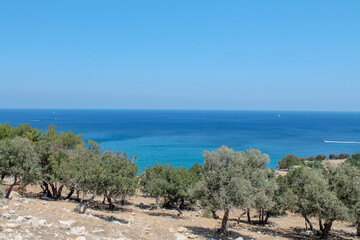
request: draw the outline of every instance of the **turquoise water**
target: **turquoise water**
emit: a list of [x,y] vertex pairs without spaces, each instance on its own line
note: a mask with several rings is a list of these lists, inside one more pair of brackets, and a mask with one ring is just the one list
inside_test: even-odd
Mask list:
[[[13,125],[28,123],[41,129],[46,129],[48,125],[54,124],[62,131],[71,130],[76,133],[83,133],[85,140],[91,139],[100,143],[103,149],[121,151],[138,156],[137,163],[141,169],[156,162],[188,167],[195,163],[203,163],[202,151],[207,150],[213,150],[222,145],[226,145],[237,150],[243,150],[249,148],[256,148],[270,155],[271,161],[269,166],[275,168],[279,160],[286,155],[292,153],[302,157],[314,156],[318,154],[326,154],[353,153],[360,152],[360,112],[306,112],[262,111],[198,111],[144,110],[16,110],[1,109],[0,114],[0,124],[8,121]],[[335,143],[327,143],[323,140],[338,141]]]

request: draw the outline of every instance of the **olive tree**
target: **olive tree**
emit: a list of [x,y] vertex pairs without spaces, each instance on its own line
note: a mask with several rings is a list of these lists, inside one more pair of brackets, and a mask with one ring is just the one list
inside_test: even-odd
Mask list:
[[[148,167],[144,173],[141,178],[141,183],[143,192],[147,193],[151,196],[156,198],[156,203],[158,209],[159,207],[159,201],[162,196],[165,202],[164,204],[172,207],[178,211],[180,217],[183,215],[182,209],[185,203],[185,200],[190,200],[189,190],[195,183],[197,181],[195,175],[190,172],[190,171],[183,167],[175,168],[170,165],[159,165],[157,164],[153,167]],[[193,172],[197,172],[197,170],[193,169]]]
[[113,198],[120,197],[122,198],[122,203],[124,204],[125,197],[134,195],[137,188],[138,181],[137,176],[138,167],[134,162],[135,158],[127,155],[123,153],[119,153],[105,152],[101,157],[101,173],[98,177],[98,181],[97,190],[98,194],[103,194],[107,199],[110,206],[110,210],[114,208],[113,202]]
[[153,167],[147,167],[145,171],[141,176],[140,184],[141,184],[143,192],[150,195],[151,196],[156,198],[156,208],[159,209],[160,207],[160,199],[161,197],[166,195],[166,190],[168,183],[167,179],[166,178],[166,172],[170,171],[171,167],[170,165],[161,165],[157,164]]
[[199,181],[200,181],[202,174],[202,166],[197,163],[195,163],[189,170],[190,175],[191,177],[192,185],[194,185]]
[[326,156],[324,155],[320,154],[316,156],[315,159],[318,160],[325,160],[326,158]]
[[[267,224],[270,216],[274,210],[273,210],[276,204],[276,197],[275,193],[278,188],[275,176],[273,171],[267,168],[255,169],[254,173],[256,173],[254,180],[252,180],[253,192],[253,198],[251,202],[251,206],[257,210],[259,214],[259,222],[263,224]],[[250,214],[248,214],[248,219],[250,222]]]
[[321,234],[324,239],[327,239],[333,223],[336,220],[343,220],[347,218],[347,209],[343,203],[338,199],[335,192],[330,189],[327,177],[322,169],[312,168],[305,166],[304,166],[291,170],[284,178],[284,185],[286,189],[282,197],[286,207],[286,209],[302,215],[312,231],[314,231],[314,228],[309,218],[313,216],[318,217]]
[[357,154],[353,154],[350,159],[349,157],[346,161],[348,163],[359,168],[360,168],[360,153],[355,153]]
[[[271,208],[272,205],[271,200],[266,197],[262,198],[261,195],[266,193],[270,184],[265,183],[271,179],[267,174],[265,165],[269,160],[268,155],[262,153],[258,150],[250,149],[245,152],[237,152],[225,146],[223,146],[211,152],[207,151],[204,152],[204,162],[201,181],[196,186],[193,191],[196,197],[200,200],[200,204],[205,208],[212,210],[220,210],[224,211],[221,227],[217,232],[222,233],[226,231],[230,210],[235,207],[248,208],[255,206],[264,214],[266,209]],[[266,180],[265,182],[261,181]]]
[[0,140],[9,139],[9,138],[13,138],[12,129],[13,131],[12,127],[8,121],[6,124],[0,124]]
[[[70,155],[72,151],[77,148],[83,148],[85,144],[82,140],[82,134],[76,135],[70,131],[68,132],[62,132],[58,133],[56,126],[50,125],[48,129],[44,134],[39,142],[36,143],[36,150],[40,158],[41,162],[42,180],[40,185],[47,197],[54,199],[60,199],[62,191],[64,186],[63,181],[63,177],[66,175],[64,171],[66,169],[59,169],[59,166],[63,166],[63,163],[69,162]],[[71,196],[75,188],[69,185],[70,193],[67,198]],[[57,169],[55,172],[55,168]]]
[[20,137],[29,139],[31,142],[35,142],[40,140],[42,131],[36,128],[33,128],[29,123],[21,125],[21,124],[15,127],[12,127],[8,121],[5,125],[0,124],[0,140],[8,139],[12,139],[16,137]]
[[32,144],[29,139],[18,137],[16,137],[13,139],[0,140],[0,169],[1,173],[11,177],[14,179],[7,192],[5,196],[7,198],[9,198],[13,187],[21,182],[25,184],[33,183],[37,181],[39,176],[40,170],[39,160],[37,155]]
[[350,157],[350,154],[345,153],[341,153],[340,155],[339,153],[339,158],[341,159],[345,159]]
[[[62,177],[64,180],[63,184],[69,188],[73,187],[77,189],[83,193],[78,206],[76,209],[79,213],[85,213],[86,210],[97,195],[98,193],[99,180],[99,176],[104,175],[104,169],[102,166],[100,153],[98,152],[90,151],[84,148],[78,148],[71,151],[69,161],[64,161],[60,162],[55,171],[62,171],[65,176]],[[85,199],[87,194],[93,195],[87,200]]]
[[279,161],[277,168],[280,169],[288,169],[288,170],[293,166],[301,165],[303,163],[302,159],[298,157],[293,154],[289,154]]
[[330,184],[331,188],[335,191],[339,199],[346,205],[349,210],[349,214],[350,216],[349,220],[355,222],[357,230],[357,236],[360,236],[360,169],[356,167],[349,164],[344,164],[330,168]]

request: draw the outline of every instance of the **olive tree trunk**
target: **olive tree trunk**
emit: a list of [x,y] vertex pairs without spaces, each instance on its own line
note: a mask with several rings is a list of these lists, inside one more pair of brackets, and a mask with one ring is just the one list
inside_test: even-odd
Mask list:
[[64,186],[62,184],[57,191],[54,198],[56,199],[60,199],[61,197],[62,191]]
[[229,212],[230,212],[229,208],[226,208],[224,214],[224,215],[222,219],[221,227],[218,231],[219,234],[222,234],[226,232],[227,228],[227,224],[229,217]]
[[80,195],[80,190],[78,188],[76,194],[76,199],[79,199]]
[[12,189],[17,183],[17,176],[15,176],[14,179],[14,181],[12,185],[10,185],[8,190],[5,196],[5,198],[8,198],[9,199]]
[[86,202],[84,205],[82,212],[82,214],[84,214],[92,201],[93,201],[96,195],[95,194],[87,201]]
[[323,231],[322,229],[321,235],[322,239],[328,239],[330,230],[331,230],[332,225],[333,221],[329,221],[328,223],[327,220],[324,224]]
[[157,196],[156,199],[156,209],[159,210],[160,208],[160,196]]
[[264,223],[267,224],[268,224],[270,215],[270,211],[268,211],[267,210],[266,215]]
[[175,200],[171,200],[171,203],[172,205],[178,212],[179,213],[178,216],[181,217],[183,216],[183,212],[181,211],[180,206],[181,202],[180,204],[180,199],[176,202]]
[[49,184],[47,182],[43,181],[42,186],[41,186],[44,192],[48,198],[52,198],[52,194],[49,188]]
[[306,215],[303,215],[303,216],[305,220],[305,224],[306,222],[309,226],[311,231],[315,231],[314,230],[313,226],[311,222]]
[[122,206],[126,205],[125,204],[126,197],[127,196],[123,195],[122,194],[121,199],[120,201]]
[[85,192],[83,192],[83,197],[80,202],[76,209],[77,212],[84,214],[92,201],[93,201],[96,196],[95,194],[88,200],[86,202],[85,197]]
[[71,188],[69,193],[66,197],[65,199],[70,199],[73,194],[75,190],[74,188]]
[[323,220],[319,219],[319,230],[322,231],[323,231],[323,227],[324,229],[323,225],[322,221]]
[[247,218],[249,223],[251,223],[250,209],[249,207],[247,210]]
[[214,219],[218,219],[220,217],[216,214],[216,210],[214,209],[212,210],[211,211],[212,215]]
[[113,211],[115,207],[110,196],[107,196],[107,200],[109,204],[109,210]]

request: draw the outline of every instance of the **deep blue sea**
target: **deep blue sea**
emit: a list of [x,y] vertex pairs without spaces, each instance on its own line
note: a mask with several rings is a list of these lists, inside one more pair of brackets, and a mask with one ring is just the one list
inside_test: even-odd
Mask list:
[[[167,163],[177,167],[180,166],[189,167],[195,163],[203,163],[202,151],[207,150],[214,150],[222,145],[226,145],[237,150],[244,150],[250,148],[259,149],[270,156],[271,160],[269,166],[275,168],[279,160],[288,154],[294,154],[300,157],[307,157],[319,154],[326,154],[355,153],[360,152],[360,112],[298,112],[276,111],[199,111],[165,110],[28,110],[18,110],[1,109],[0,114],[0,123],[10,122],[14,126],[20,124],[29,123],[33,126],[44,130],[51,124],[56,125],[61,132],[71,130],[76,133],[82,133],[85,140],[91,139],[100,143],[103,149],[121,151],[138,157],[137,163],[141,169],[156,163]],[[353,143],[325,143],[323,140],[351,142]]]

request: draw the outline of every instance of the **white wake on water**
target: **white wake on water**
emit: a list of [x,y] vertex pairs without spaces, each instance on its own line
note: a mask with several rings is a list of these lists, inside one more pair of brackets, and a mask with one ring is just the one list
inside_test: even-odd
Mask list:
[[360,142],[352,141],[332,141],[324,140],[325,143],[333,143],[348,144],[360,144]]

